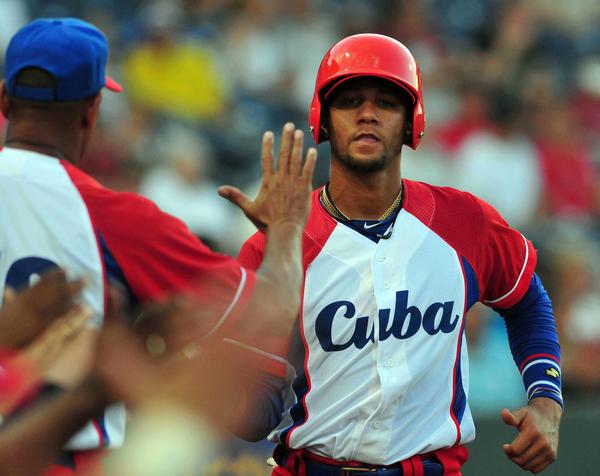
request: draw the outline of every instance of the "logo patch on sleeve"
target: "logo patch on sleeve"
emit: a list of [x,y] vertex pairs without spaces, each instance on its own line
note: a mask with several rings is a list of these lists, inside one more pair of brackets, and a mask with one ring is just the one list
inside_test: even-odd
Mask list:
[[556,379],[558,379],[560,374],[556,368],[552,367],[545,370],[546,375],[547,375]]

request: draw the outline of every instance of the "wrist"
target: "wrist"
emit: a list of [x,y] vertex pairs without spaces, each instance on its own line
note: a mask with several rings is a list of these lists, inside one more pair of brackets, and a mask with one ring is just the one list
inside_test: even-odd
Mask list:
[[539,396],[531,399],[528,405],[534,407],[543,411],[548,414],[554,414],[557,418],[561,417],[563,410],[560,404],[555,400],[549,397]]
[[113,401],[108,392],[106,387],[102,381],[94,376],[89,376],[74,389],[74,393],[85,403],[85,406],[93,412],[101,412],[106,406],[110,405]]
[[268,227],[268,233],[271,233],[275,231],[281,232],[298,233],[302,231],[305,223],[300,221],[289,218],[278,220],[271,223]]

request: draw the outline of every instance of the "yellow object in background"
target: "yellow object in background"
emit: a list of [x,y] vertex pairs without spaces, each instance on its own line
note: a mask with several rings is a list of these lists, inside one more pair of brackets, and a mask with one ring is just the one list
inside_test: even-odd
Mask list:
[[162,41],[142,43],[127,56],[123,65],[127,95],[135,105],[151,111],[163,113],[190,120],[205,120],[219,115],[226,106],[225,92],[211,52],[197,43],[179,43]]

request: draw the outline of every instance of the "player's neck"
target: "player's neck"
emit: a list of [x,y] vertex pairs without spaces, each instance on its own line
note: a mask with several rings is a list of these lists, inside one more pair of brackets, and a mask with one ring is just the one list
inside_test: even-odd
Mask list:
[[370,174],[349,172],[340,167],[335,167],[333,162],[328,190],[329,197],[341,212],[350,219],[368,219],[377,220],[385,213],[398,197],[402,188],[402,182],[399,170],[386,170]]
[[22,139],[8,139],[5,143],[6,146],[12,148],[26,150],[57,158],[63,160],[68,160],[67,156],[60,149],[53,146],[45,145],[34,141],[30,141]]
[[79,146],[74,140],[72,144],[65,143],[40,136],[41,137],[32,136],[31,134],[21,133],[17,131],[10,131],[4,144],[8,147],[26,150],[68,161],[73,163],[77,163],[76,159],[79,155]]

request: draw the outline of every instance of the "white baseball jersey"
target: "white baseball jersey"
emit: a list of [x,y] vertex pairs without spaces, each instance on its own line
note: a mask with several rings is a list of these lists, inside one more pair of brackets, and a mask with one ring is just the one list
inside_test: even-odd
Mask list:
[[[101,325],[104,313],[105,295],[103,268],[98,245],[87,209],[79,193],[58,159],[26,151],[6,148],[0,154],[0,290],[6,285],[18,288],[31,283],[41,274],[51,268],[59,265],[66,268],[72,276],[85,276],[90,280],[83,293],[83,300],[93,311],[92,325],[97,326]],[[112,406],[104,417],[105,429],[90,423],[66,445],[70,448],[86,448],[98,446],[101,439],[100,432],[109,430],[115,436],[110,440],[114,446],[121,443],[125,419],[124,409]]]
[[[162,212],[148,200],[131,193],[117,193],[105,188],[71,164],[46,155],[7,147],[0,152],[0,292],[7,284],[17,289],[29,284],[40,274],[52,267],[63,266],[73,277],[86,276],[89,282],[81,298],[94,312],[93,325],[101,326],[106,306],[108,279],[120,280],[137,304],[160,298],[169,293],[186,290],[215,310],[215,325],[232,324],[240,316],[251,295],[255,281],[254,273],[246,271],[232,258],[211,252],[178,220]],[[89,424],[68,443],[69,450],[120,446],[123,440],[125,420],[123,405],[115,405],[106,410],[104,417]]]
[[[474,438],[475,430],[468,404],[468,358],[464,329],[466,312],[478,300],[495,307],[505,308],[514,305],[526,292],[535,268],[536,254],[530,242],[512,228],[486,203],[467,193],[406,180],[404,204],[396,219],[391,237],[375,242],[331,217],[321,205],[318,190],[313,194],[313,205],[303,241],[305,275],[297,340],[289,346],[288,357],[298,373],[290,391],[288,406],[282,422],[270,437],[290,449],[304,448],[314,453],[337,460],[389,465],[415,455],[468,442]],[[244,266],[255,267],[261,262],[265,242],[264,235],[256,234],[246,242],[238,258]]]

